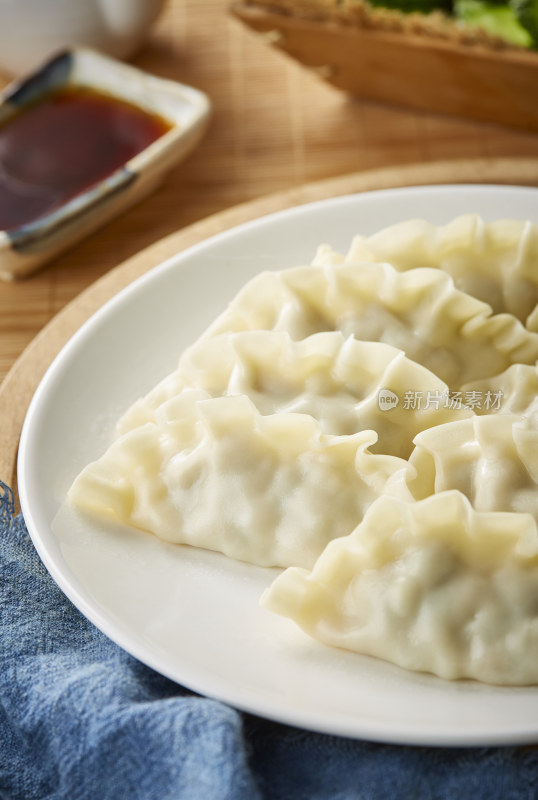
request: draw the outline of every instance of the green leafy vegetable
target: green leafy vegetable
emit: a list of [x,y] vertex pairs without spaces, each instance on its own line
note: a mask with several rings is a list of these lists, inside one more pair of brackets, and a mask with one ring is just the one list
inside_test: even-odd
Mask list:
[[377,8],[381,7],[408,13],[416,12],[426,14],[436,11],[444,13],[448,17],[454,18],[469,27],[480,28],[488,34],[501,38],[514,45],[525,48],[538,48],[538,0],[369,0],[370,5]]
[[[498,36],[515,45],[525,47],[533,47],[533,38],[527,29],[521,23],[513,8],[507,5],[501,5],[489,0],[454,0],[454,13],[455,17],[470,26],[478,27],[490,34]],[[536,0],[532,0],[537,8],[538,6]],[[528,0],[521,0],[521,2],[528,2]]]
[[520,24],[531,36],[534,46],[538,48],[538,0],[511,0],[511,5]]

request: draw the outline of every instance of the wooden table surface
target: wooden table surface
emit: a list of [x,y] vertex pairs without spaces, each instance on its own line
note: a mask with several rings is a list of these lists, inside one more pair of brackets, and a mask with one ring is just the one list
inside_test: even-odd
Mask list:
[[[208,135],[190,157],[171,174],[158,192],[96,233],[37,274],[20,283],[0,283],[0,381],[28,343],[65,304],[111,268],[165,236],[208,215],[249,200],[317,180],[380,167],[456,159],[521,156],[538,157],[538,135],[353,99],[327,86],[319,78],[270,47],[229,15],[227,0],[169,0],[162,15],[152,31],[146,47],[134,60],[138,66],[158,75],[188,83],[209,93],[215,109]],[[8,84],[8,78],[0,76],[0,86]]]

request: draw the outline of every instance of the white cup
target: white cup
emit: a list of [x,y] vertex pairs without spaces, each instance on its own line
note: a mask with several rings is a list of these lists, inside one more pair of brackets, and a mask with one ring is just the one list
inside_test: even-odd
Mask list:
[[148,32],[149,27],[157,17],[165,0],[0,0],[0,70],[5,73],[18,76],[30,71],[53,54],[64,48],[79,45],[90,47],[120,59],[129,58],[140,47]]

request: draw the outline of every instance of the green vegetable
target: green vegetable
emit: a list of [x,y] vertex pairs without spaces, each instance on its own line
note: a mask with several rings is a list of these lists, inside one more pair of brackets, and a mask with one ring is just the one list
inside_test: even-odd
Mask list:
[[538,0],[369,0],[369,4],[374,7],[382,7],[407,13],[416,12],[427,14],[437,10],[460,21],[470,28],[479,28],[490,34],[501,38],[514,45],[526,48],[538,48]]
[[[498,36],[515,45],[529,48],[534,45],[533,37],[527,28],[523,26],[514,9],[507,5],[500,5],[490,0],[454,0],[454,13],[455,17],[470,26],[481,28],[490,34]],[[534,4],[534,13],[537,14],[538,0],[516,0],[524,4]],[[536,25],[537,19],[533,17]],[[525,17],[529,12],[525,11]]]
[[538,0],[510,0],[511,6],[520,24],[530,35],[533,41],[533,46],[538,47]]

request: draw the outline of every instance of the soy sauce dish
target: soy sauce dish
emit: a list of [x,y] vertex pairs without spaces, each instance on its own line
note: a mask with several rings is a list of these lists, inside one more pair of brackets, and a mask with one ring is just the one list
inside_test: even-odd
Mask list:
[[179,83],[154,77],[134,67],[87,49],[73,49],[59,54],[30,76],[10,86],[0,98],[0,279],[11,280],[24,277],[156,189],[168,171],[190,152],[204,134],[209,118],[211,102],[203,92]]

